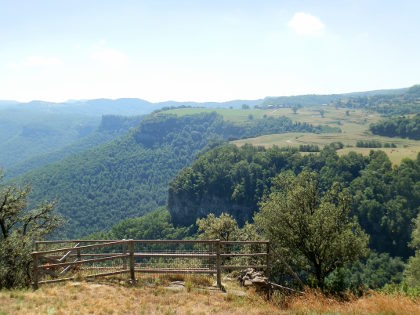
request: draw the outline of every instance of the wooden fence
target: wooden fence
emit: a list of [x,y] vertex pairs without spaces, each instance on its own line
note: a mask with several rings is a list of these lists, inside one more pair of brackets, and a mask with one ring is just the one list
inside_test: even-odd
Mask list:
[[269,241],[232,241],[210,240],[131,240],[75,240],[39,241],[35,243],[35,250],[32,254],[33,260],[33,288],[38,288],[39,284],[51,283],[72,280],[77,278],[77,273],[82,273],[84,278],[92,278],[129,273],[132,283],[136,282],[135,273],[168,274],[205,274],[216,275],[217,285],[221,289],[221,273],[250,268],[263,270],[268,277],[270,260]]

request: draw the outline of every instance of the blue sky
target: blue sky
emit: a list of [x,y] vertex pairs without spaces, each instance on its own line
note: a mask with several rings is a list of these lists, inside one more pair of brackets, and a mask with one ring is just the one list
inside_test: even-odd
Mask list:
[[267,96],[315,93],[335,93],[410,86],[420,82],[420,1],[245,1],[200,1],[56,0],[0,0],[0,99],[61,101],[72,99],[137,97],[152,101],[174,100],[183,101],[222,101],[232,99],[255,99]]

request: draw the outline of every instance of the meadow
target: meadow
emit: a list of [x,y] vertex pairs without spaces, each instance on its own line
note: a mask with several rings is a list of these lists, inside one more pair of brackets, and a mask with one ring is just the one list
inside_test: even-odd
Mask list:
[[371,292],[360,298],[348,296],[344,299],[340,299],[328,297],[316,291],[307,291],[302,295],[289,296],[276,293],[269,302],[264,296],[258,294],[252,289],[239,288],[233,283],[234,290],[227,289],[227,292],[202,288],[194,284],[174,289],[159,283],[141,283],[134,286],[108,282],[95,283],[82,281],[69,283],[43,286],[38,291],[28,290],[18,290],[0,291],[0,315],[26,314],[169,314],[288,314],[420,314],[420,305],[418,299],[401,295],[393,295]]
[[[175,109],[166,112],[182,116],[196,114],[202,112],[216,112],[223,116],[225,120],[240,124],[245,123],[251,119],[260,119],[271,116],[285,116],[294,121],[309,123],[315,125],[327,125],[340,128],[342,133],[324,133],[320,134],[312,133],[290,133],[266,135],[257,137],[232,141],[236,145],[240,146],[246,143],[267,147],[276,145],[280,147],[298,147],[301,145],[317,145],[321,148],[333,142],[341,142],[346,146],[337,153],[343,155],[353,151],[367,156],[371,150],[384,150],[394,164],[399,164],[403,158],[408,158],[415,159],[420,151],[420,141],[398,138],[385,137],[373,135],[369,130],[369,125],[376,122],[381,119],[380,114],[373,112],[369,112],[362,110],[350,110],[342,108],[336,108],[332,106],[323,106],[314,108],[302,108],[298,109],[296,114],[289,108],[270,109],[266,110],[258,109],[217,109],[191,108]],[[362,148],[356,147],[357,141],[367,141],[374,140],[384,144],[395,144],[397,148]]]

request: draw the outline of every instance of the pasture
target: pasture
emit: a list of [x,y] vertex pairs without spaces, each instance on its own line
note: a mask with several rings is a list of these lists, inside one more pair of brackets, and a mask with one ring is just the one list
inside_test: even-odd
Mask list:
[[[369,112],[362,110],[350,110],[342,108],[336,108],[332,106],[320,106],[313,108],[302,108],[298,109],[296,114],[289,108],[269,109],[265,110],[259,109],[248,109],[248,110],[236,109],[183,108],[171,110],[165,112],[181,116],[197,114],[203,112],[216,112],[224,117],[224,119],[235,123],[245,123],[251,119],[264,119],[264,117],[270,117],[285,116],[294,121],[309,123],[315,125],[327,125],[340,128],[342,133],[324,133],[320,134],[310,133],[290,133],[266,135],[257,137],[232,141],[236,145],[240,146],[246,143],[268,147],[275,145],[282,147],[298,147],[301,145],[317,145],[321,148],[333,142],[342,142],[345,147],[337,152],[342,155],[352,151],[366,155],[372,150],[382,150],[387,153],[391,160],[395,164],[399,164],[403,158],[407,158],[415,159],[420,151],[420,141],[398,138],[385,137],[373,135],[369,130],[369,125],[381,119],[380,114],[373,112]],[[398,147],[394,148],[362,148],[356,147],[357,141],[368,141],[373,140],[378,141],[384,145],[393,143]]]

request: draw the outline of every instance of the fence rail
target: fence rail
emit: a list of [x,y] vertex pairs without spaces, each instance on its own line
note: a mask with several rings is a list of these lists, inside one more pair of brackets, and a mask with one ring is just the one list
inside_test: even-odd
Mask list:
[[270,241],[232,241],[210,240],[131,240],[63,240],[41,241],[35,242],[35,250],[32,254],[33,260],[33,288],[38,288],[39,284],[55,283],[63,281],[74,280],[75,276],[64,276],[70,273],[114,270],[106,272],[83,274],[84,278],[102,277],[112,275],[128,273],[133,284],[136,280],[135,273],[156,274],[216,274],[217,286],[221,288],[221,276],[222,272],[251,268],[263,270],[268,277],[270,262]]

